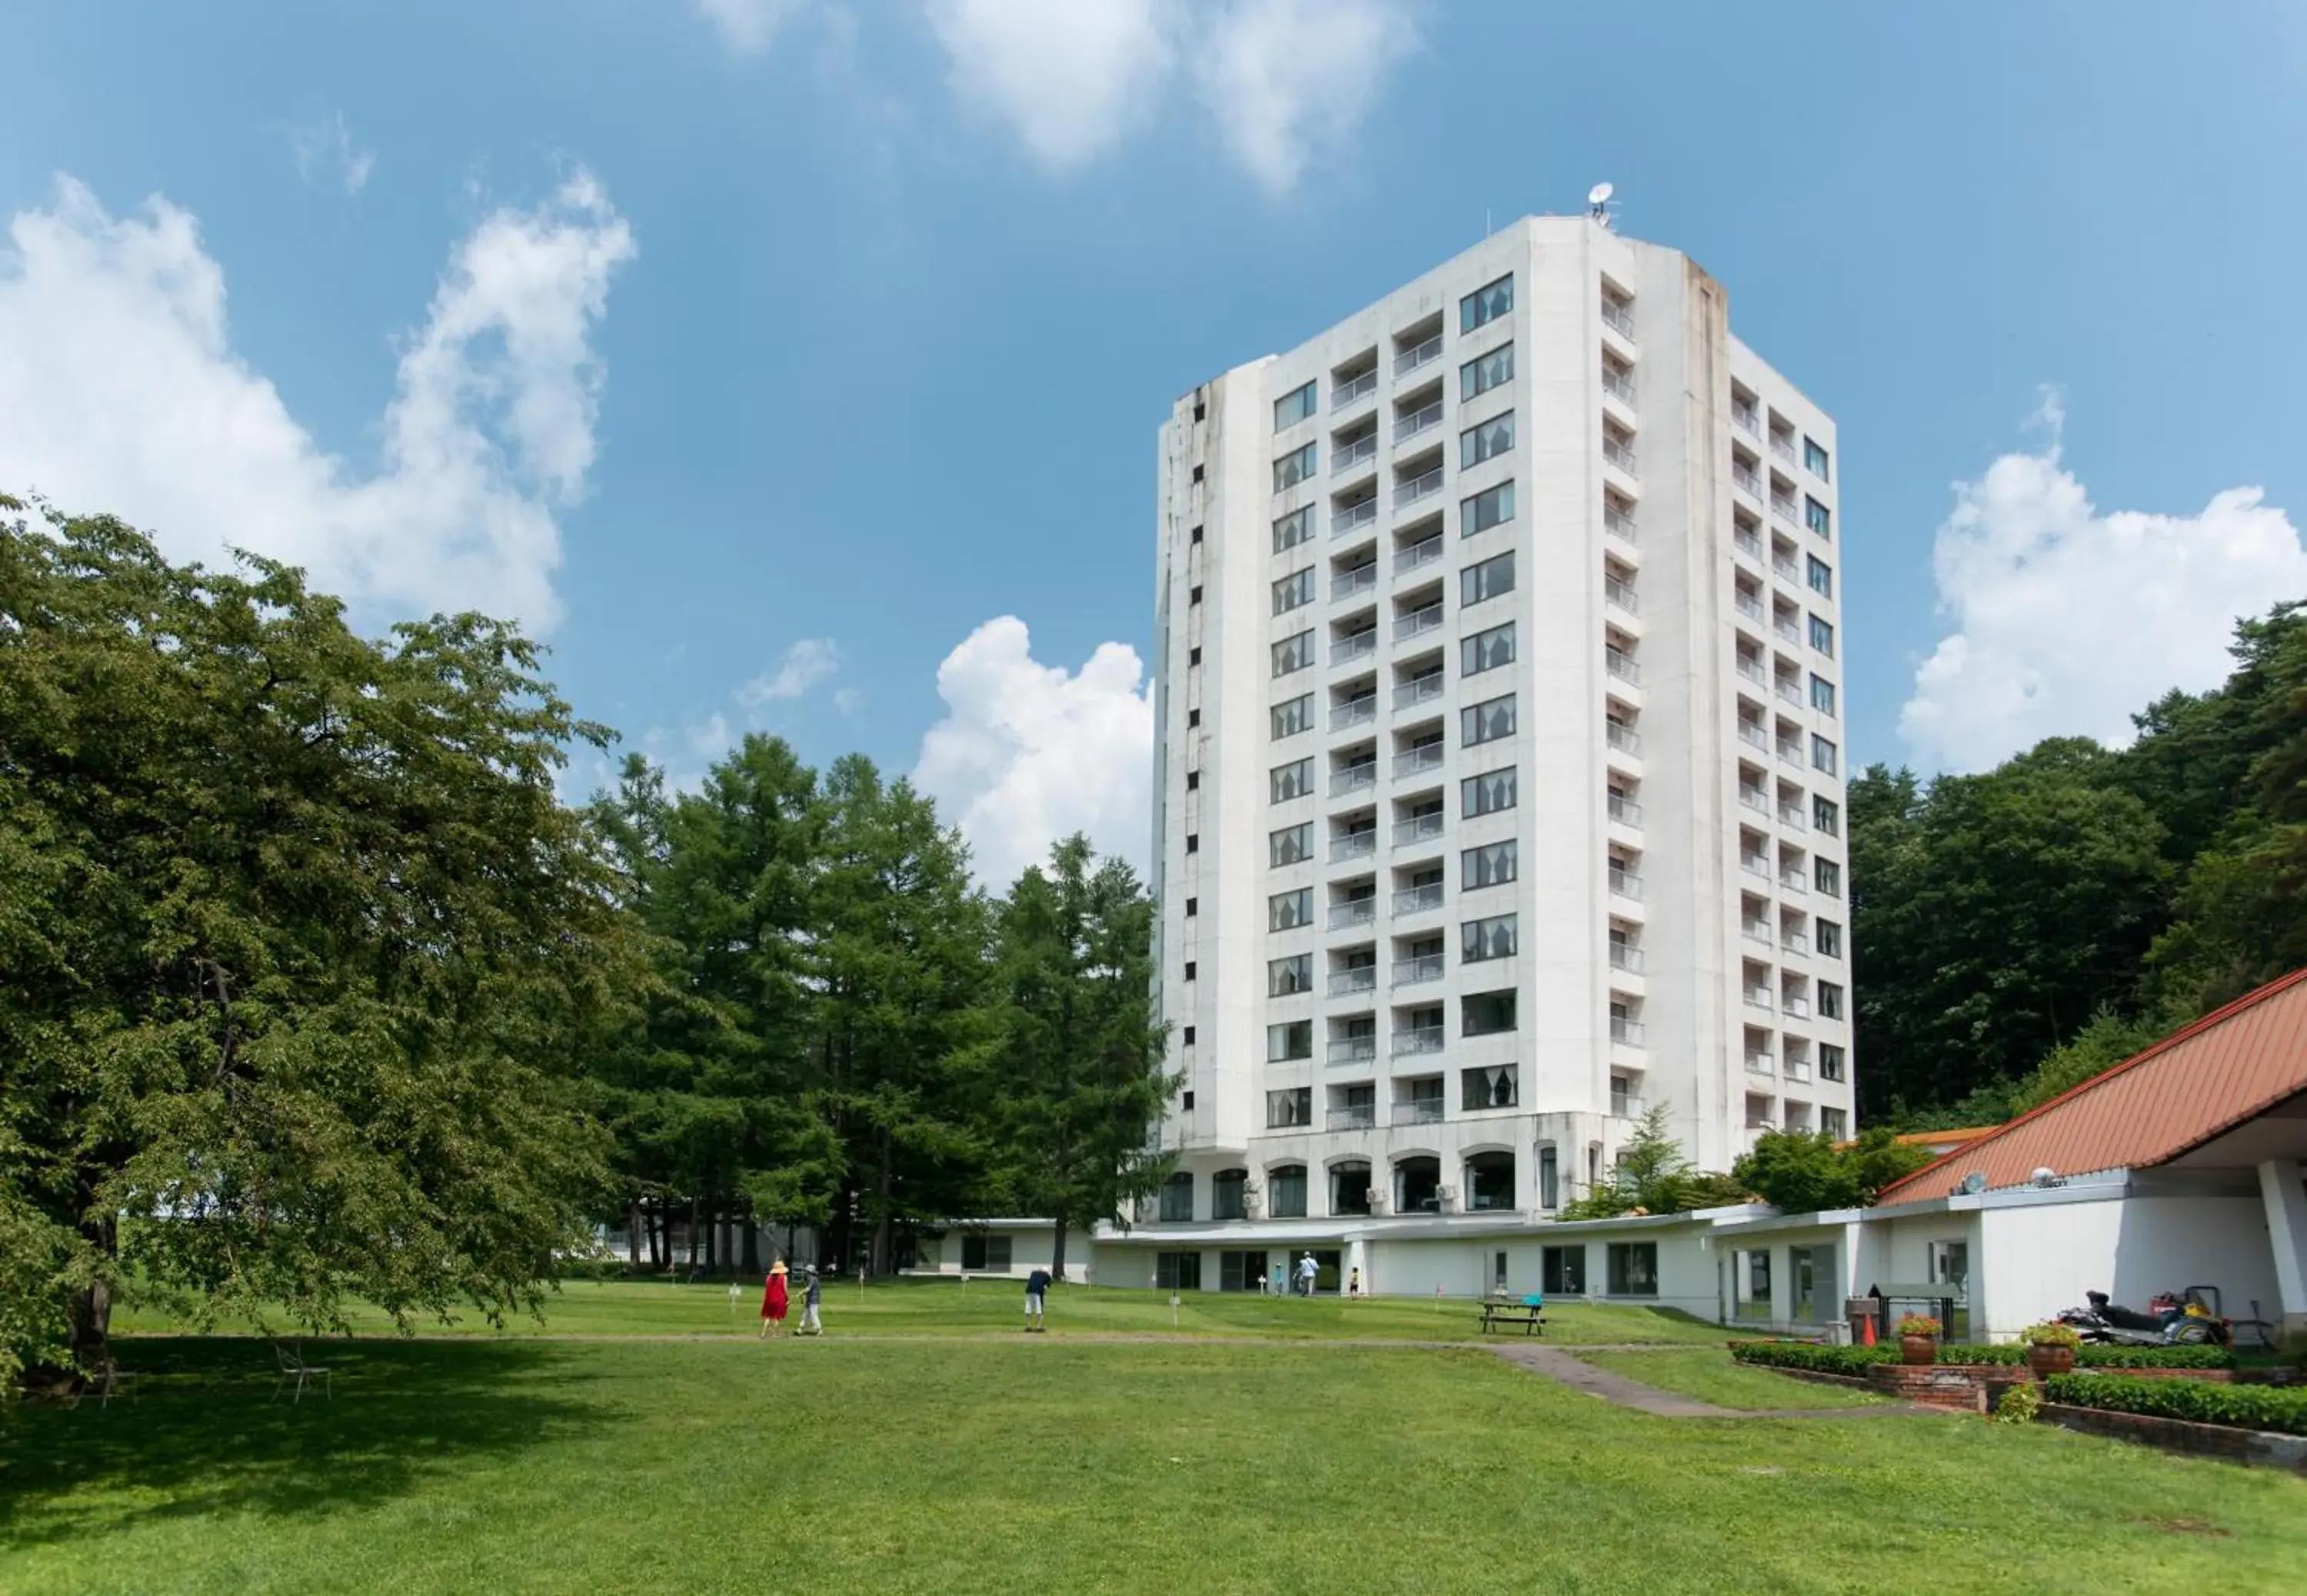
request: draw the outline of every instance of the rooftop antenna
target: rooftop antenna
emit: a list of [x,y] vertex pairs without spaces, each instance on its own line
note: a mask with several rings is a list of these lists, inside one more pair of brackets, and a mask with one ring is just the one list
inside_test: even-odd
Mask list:
[[1587,196],[1588,216],[1607,229],[1610,225],[1609,202],[1615,192],[1613,183],[1605,181],[1593,186]]

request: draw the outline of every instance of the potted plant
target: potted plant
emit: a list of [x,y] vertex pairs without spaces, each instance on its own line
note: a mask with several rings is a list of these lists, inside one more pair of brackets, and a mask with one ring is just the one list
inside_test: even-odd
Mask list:
[[1900,1339],[1902,1362],[1908,1365],[1930,1365],[1935,1361],[1936,1342],[1943,1327],[1937,1319],[1928,1315],[1909,1313],[1902,1317],[1898,1323],[1897,1331]]
[[2080,1345],[2080,1335],[2071,1326],[2053,1321],[2030,1326],[2022,1332],[2022,1340],[2026,1344],[2028,1365],[2037,1379],[2073,1371],[2076,1361],[2076,1349]]

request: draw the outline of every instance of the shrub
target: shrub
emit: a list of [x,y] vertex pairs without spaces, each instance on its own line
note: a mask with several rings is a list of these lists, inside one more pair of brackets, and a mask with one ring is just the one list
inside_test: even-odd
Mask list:
[[2045,1382],[2046,1399],[2058,1404],[2307,1436],[2307,1389],[2217,1384],[2189,1380],[2146,1380],[2112,1375],[2075,1373],[2053,1377]]
[[1731,1353],[1736,1361],[1762,1366],[1795,1369],[1863,1378],[1869,1366],[1897,1361],[1900,1351],[1895,1345],[1859,1346],[1822,1345],[1804,1343],[1754,1341],[1731,1344]]
[[1939,1320],[1929,1315],[1909,1313],[1900,1318],[1896,1327],[1897,1334],[1902,1336],[1918,1336],[1936,1338],[1943,1333],[1943,1327]]
[[[1733,1343],[1730,1350],[1737,1360],[1758,1365],[1798,1368],[1862,1377],[1872,1363],[1898,1361],[1900,1351],[1894,1343],[1868,1347],[1758,1340]],[[2134,1346],[2091,1344],[2078,1349],[2078,1367],[2103,1369],[2142,1368],[2224,1369],[2234,1367],[2238,1360],[2229,1349],[2211,1346]],[[1942,1343],[1935,1348],[1935,1362],[1952,1365],[2015,1365],[2024,1361],[2025,1348],[2021,1344]]]
[[2031,1383],[2013,1385],[2004,1392],[1995,1405],[1992,1417],[1999,1423],[2026,1423],[2034,1421],[2039,1417],[2042,1397],[2037,1386]]
[[2055,1346],[2079,1349],[2082,1342],[2080,1333],[2071,1326],[2054,1321],[2045,1321],[2027,1327],[2021,1334],[2021,1341],[2028,1345]]

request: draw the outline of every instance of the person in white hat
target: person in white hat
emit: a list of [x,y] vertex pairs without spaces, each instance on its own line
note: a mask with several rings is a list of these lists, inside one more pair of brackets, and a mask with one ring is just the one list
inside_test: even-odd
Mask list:
[[1301,1293],[1310,1299],[1315,1294],[1316,1282],[1319,1270],[1319,1267],[1313,1254],[1308,1250],[1301,1258],[1297,1267],[1297,1274]]

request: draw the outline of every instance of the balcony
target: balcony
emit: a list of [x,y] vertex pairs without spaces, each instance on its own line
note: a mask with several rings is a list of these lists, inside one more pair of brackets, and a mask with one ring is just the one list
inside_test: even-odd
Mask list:
[[1376,695],[1373,692],[1342,703],[1334,704],[1331,717],[1332,730],[1338,730],[1372,722],[1376,715]]
[[1778,816],[1781,824],[1792,830],[1805,831],[1808,829],[1802,807],[1798,804],[1785,804],[1779,807]]
[[1773,551],[1771,561],[1772,569],[1780,576],[1788,581],[1791,585],[1799,585],[1801,582],[1801,571],[1797,564],[1790,557]]
[[1631,584],[1615,576],[1606,576],[1604,583],[1605,601],[1629,615],[1640,615],[1640,607],[1638,596]]
[[1375,458],[1378,448],[1377,432],[1374,429],[1350,442],[1337,446],[1332,457],[1331,470],[1334,475],[1343,476],[1352,472],[1354,468]]
[[1608,962],[1612,969],[1629,973],[1640,973],[1643,966],[1643,952],[1639,946],[1622,942],[1614,941],[1608,944]]
[[1373,992],[1376,986],[1376,967],[1372,965],[1330,972],[1328,978],[1328,992],[1331,996],[1348,996]]
[[1781,639],[1790,644],[1799,646],[1802,641],[1802,635],[1798,627],[1793,619],[1781,617],[1773,619],[1772,630]]
[[1743,527],[1734,529],[1734,547],[1740,552],[1759,561],[1764,557],[1761,540],[1758,534]]
[[1392,986],[1398,986],[1439,981],[1444,975],[1444,958],[1440,953],[1394,961],[1392,968]]
[[1610,821],[1634,828],[1639,828],[1642,824],[1642,810],[1638,801],[1615,793],[1607,798],[1608,815]]
[[1394,693],[1394,707],[1397,712],[1409,709],[1440,697],[1446,688],[1446,677],[1438,672],[1397,684]]
[[1334,411],[1342,410],[1376,391],[1378,381],[1378,371],[1374,367],[1346,381],[1334,384],[1332,405]]
[[1608,867],[1608,890],[1614,894],[1638,901],[1642,897],[1642,878],[1638,873],[1631,871],[1621,866],[1614,864]]
[[1734,463],[1731,473],[1734,484],[1759,500],[1764,497],[1764,491],[1760,478],[1753,469]]
[[1770,873],[1770,863],[1767,854],[1753,851],[1742,851],[1740,858],[1740,867],[1746,873],[1766,880]]
[[1334,602],[1374,590],[1377,583],[1378,570],[1375,561],[1334,576],[1330,588],[1330,598]]
[[1445,539],[1438,533],[1398,551],[1394,570],[1399,575],[1419,568],[1426,565],[1438,561],[1444,557]]
[[1411,414],[1397,418],[1394,442],[1396,448],[1440,424],[1445,413],[1444,404],[1438,399]]
[[1775,1072],[1773,1055],[1767,1051],[1749,1050],[1745,1054],[1745,1067],[1748,1072],[1763,1076],[1770,1076]]
[[1375,895],[1331,905],[1326,921],[1330,929],[1336,930],[1374,924],[1376,902]]
[[1349,634],[1334,641],[1332,651],[1333,665],[1346,663],[1373,654],[1376,650],[1378,640],[1376,629],[1374,626],[1363,631]]
[[1606,462],[1631,478],[1639,478],[1635,452],[1631,442],[1606,438],[1602,447],[1603,457]]
[[1761,431],[1759,414],[1755,407],[1734,402],[1731,407],[1731,421],[1737,429],[1760,441]]
[[1444,903],[1444,887],[1439,882],[1395,891],[1392,901],[1392,912],[1398,917],[1437,911]]
[[1808,890],[1807,880],[1802,869],[1797,867],[1780,870],[1779,876],[1780,884],[1783,891],[1799,894],[1806,893]]
[[1637,1047],[1644,1046],[1645,1028],[1642,1021],[1614,1015],[1609,1021],[1611,1041],[1616,1044]]
[[1647,1100],[1638,1096],[1613,1093],[1609,1101],[1609,1114],[1614,1117],[1634,1119],[1642,1117],[1647,1111]]
[[1766,687],[1769,683],[1768,674],[1763,669],[1759,660],[1750,655],[1741,654],[1737,657],[1735,668],[1740,677],[1758,686]]
[[1789,434],[1774,432],[1770,438],[1769,447],[1771,453],[1791,465],[1797,463],[1797,457]]
[[1768,920],[1756,918],[1744,918],[1741,923],[1742,937],[1765,947],[1773,946],[1771,928]]
[[1773,493],[1769,500],[1771,512],[1790,525],[1800,525],[1800,514],[1799,508],[1792,498]]
[[1749,721],[1740,721],[1737,726],[1737,734],[1741,740],[1767,754],[1770,746],[1769,734],[1760,724]]
[[1392,1122],[1396,1126],[1440,1123],[1445,1118],[1445,1105],[1442,1099],[1414,1099],[1408,1101],[1398,1101],[1392,1105]]
[[1800,1084],[1809,1082],[1813,1077],[1810,1064],[1805,1061],[1788,1058],[1786,1062],[1781,1078],[1791,1083]]
[[1440,812],[1396,822],[1393,828],[1392,840],[1395,848],[1411,847],[1441,837],[1445,827],[1445,817]]
[[1609,675],[1631,685],[1638,685],[1641,679],[1639,664],[1631,655],[1620,649],[1605,646],[1605,668]]
[[1809,939],[1805,934],[1797,930],[1783,930],[1780,938],[1780,944],[1787,952],[1806,957],[1810,952]]
[[1331,524],[1332,536],[1340,535],[1375,523],[1378,511],[1377,500],[1373,497],[1351,505],[1334,508]]
[[1620,721],[1606,721],[1606,742],[1609,747],[1632,755],[1640,755],[1642,747],[1640,733],[1631,726]]
[[1445,755],[1445,747],[1438,742],[1396,754],[1393,758],[1392,773],[1394,780],[1401,780],[1418,776],[1440,769]]
[[1634,337],[1634,323],[1628,305],[1606,298],[1601,303],[1600,313],[1602,321],[1630,341]]
[[1760,624],[1765,621],[1765,613],[1758,598],[1742,590],[1734,594],[1734,606],[1738,613]]
[[[1808,1020],[1813,1015],[1808,999],[1798,996],[1786,996],[1781,999],[1780,1012],[1789,1019]],[[1791,1080],[1795,1061],[1788,1060],[1788,1075]]]
[[1374,1104],[1330,1108],[1326,1111],[1325,1124],[1327,1130],[1334,1131],[1373,1129],[1376,1122],[1376,1107]]
[[1443,1052],[1445,1027],[1438,1025],[1411,1027],[1396,1029],[1392,1036],[1392,1054],[1395,1057]]
[[1376,1055],[1375,1035],[1333,1038],[1327,1045],[1327,1061],[1331,1065],[1347,1064],[1374,1061]]
[[1636,405],[1636,389],[1632,375],[1606,368],[1602,374],[1601,381],[1604,391],[1631,409]]
[[1375,830],[1351,833],[1333,839],[1329,851],[1329,862],[1335,864],[1374,856],[1376,841]]
[[1638,542],[1634,519],[1629,513],[1612,508],[1606,508],[1604,516],[1605,533],[1630,545],[1635,545]]
[[1373,788],[1376,781],[1376,766],[1374,759],[1332,772],[1329,790],[1331,796],[1334,797]]
[[1768,797],[1762,788],[1741,784],[1738,792],[1738,803],[1763,816],[1768,815]]
[[1781,738],[1776,742],[1776,753],[1782,761],[1798,767],[1802,764],[1802,750],[1798,741]]
[[1441,627],[1445,614],[1444,605],[1437,602],[1396,617],[1394,635],[1398,642]]
[[1398,484],[1394,490],[1394,503],[1397,508],[1415,503],[1440,492],[1443,487],[1444,469],[1438,466],[1411,481]]
[[1393,373],[1399,378],[1419,370],[1440,357],[1444,347],[1444,337],[1439,332],[1411,349],[1396,354]]
[[1773,1009],[1774,1003],[1772,994],[1768,987],[1749,986],[1744,989],[1744,1002],[1747,1006],[1766,1011]]

